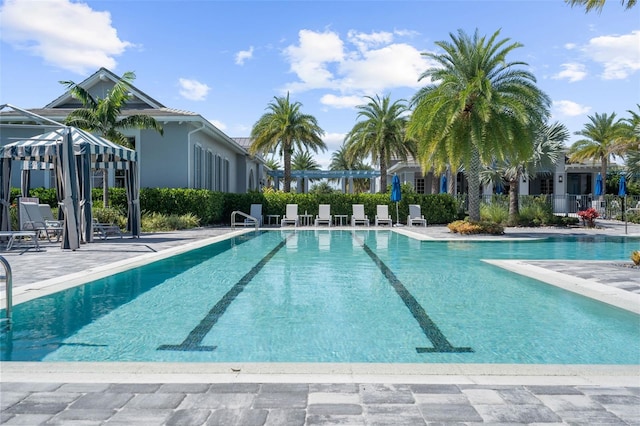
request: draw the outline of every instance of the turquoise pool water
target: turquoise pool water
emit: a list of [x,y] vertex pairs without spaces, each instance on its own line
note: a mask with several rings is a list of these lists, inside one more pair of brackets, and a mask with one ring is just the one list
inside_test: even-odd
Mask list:
[[287,231],[248,234],[16,306],[12,330],[1,333],[1,360],[66,361],[258,362],[502,363],[545,364],[640,364],[640,316],[483,263],[480,259],[625,259],[638,245],[637,239],[599,237],[500,242],[421,242],[390,231]]

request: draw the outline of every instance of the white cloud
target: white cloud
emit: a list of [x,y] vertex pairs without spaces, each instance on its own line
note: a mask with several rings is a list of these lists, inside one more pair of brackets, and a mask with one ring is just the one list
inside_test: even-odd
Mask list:
[[554,79],[566,79],[570,82],[574,82],[582,80],[586,77],[587,74],[585,70],[585,65],[578,63],[567,63],[560,65],[564,70],[560,72],[552,77]]
[[85,74],[90,70],[101,67],[113,68],[117,65],[114,57],[120,55],[133,44],[119,38],[116,30],[112,25],[110,12],[97,12],[84,3],[76,3],[66,0],[31,1],[27,0],[6,0],[0,8],[0,20],[2,24],[0,35],[3,41],[17,49],[21,49],[41,58],[47,63],[59,68],[80,74]]
[[301,30],[299,33],[299,46],[291,45],[284,49],[285,56],[290,63],[291,71],[295,73],[301,81],[292,86],[291,91],[319,88],[332,87],[333,73],[326,68],[328,64],[342,61],[344,57],[343,50],[343,42],[336,33],[330,32],[319,33],[307,30]]
[[243,65],[246,60],[251,59],[253,55],[254,47],[252,46],[247,50],[243,51],[239,51],[235,56],[235,63],[238,65]]
[[393,42],[394,34],[386,32],[361,33],[349,30],[346,43],[336,32],[325,31],[321,33],[308,30],[300,30],[298,45],[291,45],[284,49],[284,54],[298,80],[287,84],[285,89],[291,92],[319,89],[338,90],[342,96],[323,97],[323,104],[344,107],[342,100],[348,100],[350,96],[372,95],[398,87],[408,87],[417,88],[423,86],[425,82],[418,82],[419,75],[433,64],[421,55],[420,51],[411,45]]
[[576,48],[578,46],[574,43],[567,43],[563,46],[568,50],[572,50]]
[[415,47],[405,44],[392,44],[375,50],[368,50],[360,57],[348,60],[341,64],[340,69],[341,73],[340,86],[343,91],[358,90],[368,94],[374,94],[395,87],[408,87],[417,88],[421,87],[426,83],[418,81],[420,74],[430,67],[428,62]]
[[587,106],[581,105],[572,101],[566,100],[560,100],[558,101],[553,101],[552,108],[554,112],[554,116],[566,117],[570,117],[582,115],[586,114],[592,109]]
[[360,51],[365,51],[369,49],[369,48],[381,46],[389,44],[393,41],[393,34],[388,32],[363,33],[350,30],[347,34],[347,38],[349,42],[357,46]]
[[338,96],[331,94],[326,94],[321,97],[320,102],[325,105],[337,108],[351,108],[365,103],[362,96]]
[[640,70],[640,30],[637,30],[625,35],[602,36],[591,39],[587,45],[582,49],[587,56],[594,61],[601,64],[604,68],[602,75],[603,79],[607,80],[614,79],[623,79]]
[[179,78],[180,95],[187,99],[195,101],[200,101],[205,100],[207,95],[211,88],[205,84],[192,79]]
[[212,119],[208,119],[208,121],[220,130],[225,131],[227,128],[226,124],[218,120]]

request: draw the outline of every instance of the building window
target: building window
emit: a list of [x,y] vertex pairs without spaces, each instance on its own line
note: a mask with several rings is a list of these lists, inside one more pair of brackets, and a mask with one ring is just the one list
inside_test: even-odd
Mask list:
[[415,191],[420,194],[424,194],[425,192],[425,181],[424,177],[416,177],[414,181]]
[[214,190],[214,154],[210,151],[206,151],[205,170],[205,188],[209,190]]
[[228,158],[224,160],[223,181],[223,191],[225,192],[229,192],[229,168],[230,164]]
[[219,155],[215,155],[215,190],[217,191],[221,191],[222,189],[222,159]]
[[552,194],[554,191],[554,182],[553,178],[548,178],[550,179],[540,179],[540,193],[543,194]]
[[198,145],[194,145],[193,169],[193,183],[192,187],[197,189],[202,187],[202,148]]

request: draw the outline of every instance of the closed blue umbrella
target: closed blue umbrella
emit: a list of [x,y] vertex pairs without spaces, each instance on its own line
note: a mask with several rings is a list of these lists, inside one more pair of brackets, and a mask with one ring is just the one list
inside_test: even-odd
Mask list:
[[446,174],[444,174],[441,176],[440,183],[440,193],[446,193],[448,192],[447,183],[447,178]]
[[625,234],[627,234],[627,222],[626,207],[625,203],[626,199],[626,181],[625,177],[622,173],[620,176],[619,183],[619,189],[618,196],[623,197],[622,204],[622,212],[625,222]]
[[598,173],[596,179],[594,196],[599,196],[603,195],[603,179],[601,173]]
[[401,199],[401,186],[399,178],[397,175],[394,175],[392,180],[391,197],[391,201],[396,203],[396,222],[398,225],[399,221],[398,203]]
[[623,198],[626,194],[626,181],[625,176],[621,174],[620,176],[619,185],[619,191],[618,195]]

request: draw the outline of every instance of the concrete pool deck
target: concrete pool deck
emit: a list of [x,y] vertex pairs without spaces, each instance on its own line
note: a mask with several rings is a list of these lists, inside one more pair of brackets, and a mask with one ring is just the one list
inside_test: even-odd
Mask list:
[[[239,424],[244,425],[365,424],[490,423],[583,424],[640,424],[640,366],[574,366],[503,365],[323,364],[289,364],[51,363],[2,362],[0,366],[0,424]],[[143,235],[140,239],[112,238],[85,245],[75,252],[61,250],[58,244],[45,243],[41,252],[16,249],[0,253],[12,266],[15,303],[86,281],[88,277],[104,275],[239,233],[252,231],[226,228],[209,228],[194,230]],[[588,295],[613,304],[616,299],[630,310],[640,307],[640,270],[628,267],[632,263],[627,261],[523,261],[499,265],[530,276],[541,275],[573,287],[588,288]],[[543,238],[555,235],[603,235],[640,237],[640,226],[624,223],[600,220],[596,229],[508,228],[502,237],[464,237],[451,233],[443,226],[393,228],[398,232],[429,240]],[[4,289],[2,285],[0,300],[4,307]]]

